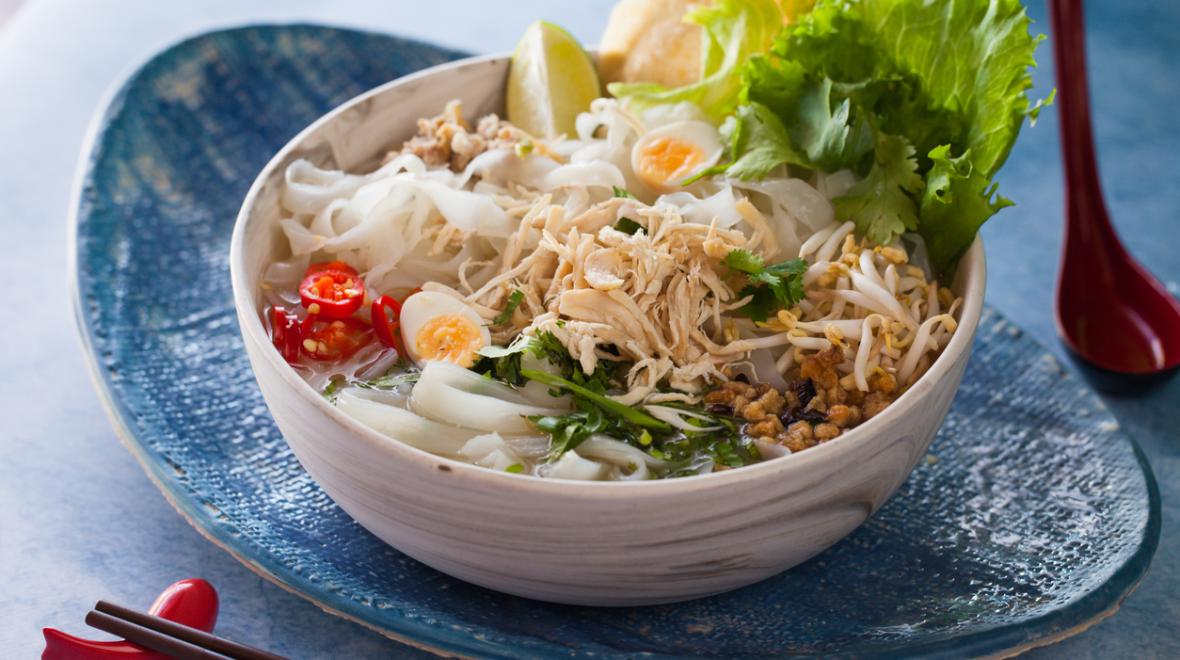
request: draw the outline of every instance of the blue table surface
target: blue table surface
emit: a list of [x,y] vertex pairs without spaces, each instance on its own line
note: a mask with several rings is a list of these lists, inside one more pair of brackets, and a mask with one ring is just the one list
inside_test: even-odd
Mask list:
[[[202,2],[31,0],[0,33],[0,225],[4,239],[0,261],[7,319],[0,337],[0,355],[8,371],[0,383],[0,635],[4,657],[36,657],[42,647],[40,628],[51,625],[82,634],[82,616],[99,597],[145,608],[162,588],[180,577],[203,576],[217,585],[223,601],[219,632],[295,657],[403,657],[421,654],[331,615],[255,575],[195,532],[163,499],[115,437],[92,388],[75,331],[68,281],[67,222],[76,165],[88,124],[110,88],[153,53],[183,37],[211,29],[255,22],[312,21],[398,33],[476,52],[508,51],[526,24],[539,16],[565,24],[587,44],[597,41],[611,0],[560,3],[520,0],[495,6],[476,0],[451,0],[444,9],[405,0],[287,1],[209,0]],[[1173,123],[1180,100],[1180,3],[1154,0],[1106,0],[1088,3],[1091,75],[1101,161],[1109,204],[1128,247],[1176,293],[1180,274],[1180,132]],[[1180,657],[1180,554],[1172,550],[1180,541],[1180,379],[1133,398],[1105,398],[1126,432],[1137,439],[1150,458],[1163,494],[1163,537],[1151,571],[1115,616],[1068,641],[1030,653],[1035,657]],[[990,261],[988,300],[1064,359],[1052,322],[1052,297],[1062,218],[1056,115],[1050,110],[1035,129],[1026,130],[1000,178],[1002,192],[1018,202],[984,229]],[[1036,79],[1042,96],[1051,86],[1050,50],[1042,46]],[[1048,30],[1044,5],[1035,1],[1030,9],[1041,30]]]

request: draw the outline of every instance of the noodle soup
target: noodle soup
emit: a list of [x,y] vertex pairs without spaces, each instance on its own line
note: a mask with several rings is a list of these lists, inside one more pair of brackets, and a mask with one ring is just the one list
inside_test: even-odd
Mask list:
[[[562,479],[629,480],[684,476],[730,469],[812,448],[873,417],[923,374],[955,331],[959,299],[932,277],[920,237],[907,234],[878,245],[856,235],[853,222],[837,220],[832,202],[859,181],[850,171],[767,177],[753,183],[714,175],[662,191],[659,176],[680,180],[711,167],[720,135],[690,112],[651,128],[612,99],[598,99],[579,119],[576,137],[539,141],[493,115],[468,123],[454,101],[439,116],[419,121],[420,132],[367,175],[325,170],[301,159],[287,167],[281,222],[292,256],[268,267],[263,286],[273,341],[292,366],[348,416],[425,451],[504,471]],[[685,171],[668,170],[667,153],[706,153]]]

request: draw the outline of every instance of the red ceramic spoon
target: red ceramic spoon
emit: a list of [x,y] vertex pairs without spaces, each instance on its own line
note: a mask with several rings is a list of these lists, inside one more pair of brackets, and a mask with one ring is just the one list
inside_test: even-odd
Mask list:
[[1064,251],[1059,275],[1056,310],[1057,326],[1069,349],[1092,364],[1117,374],[1152,375],[1180,366],[1180,303],[1125,250],[1112,226],[1102,194],[1092,137],[1085,59],[1083,8],[1081,0],[1049,0],[1054,46],[1062,148],[1065,167],[1065,197],[1066,225]]

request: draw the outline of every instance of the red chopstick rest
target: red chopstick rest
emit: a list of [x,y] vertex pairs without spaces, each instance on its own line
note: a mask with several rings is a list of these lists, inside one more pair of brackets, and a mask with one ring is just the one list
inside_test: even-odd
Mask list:
[[[185,579],[173,584],[163,591],[149,609],[150,614],[211,633],[216,623],[218,612],[218,596],[212,585],[201,579]],[[46,642],[46,647],[41,660],[110,660],[118,658],[130,660],[167,660],[167,656],[126,641],[96,641],[79,638],[52,628],[45,628],[43,632]]]

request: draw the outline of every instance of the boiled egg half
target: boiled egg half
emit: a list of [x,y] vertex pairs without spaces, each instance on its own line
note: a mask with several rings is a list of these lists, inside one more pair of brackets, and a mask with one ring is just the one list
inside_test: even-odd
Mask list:
[[476,352],[490,344],[490,334],[481,317],[469,306],[457,299],[442,293],[427,291],[421,291],[410,296],[403,302],[400,317],[400,326],[404,345],[409,358],[416,364],[434,360],[450,362],[465,367],[471,367],[479,357]]
[[716,164],[724,151],[717,129],[707,122],[692,120],[670,122],[647,132],[635,143],[631,153],[631,164],[633,172],[642,182],[654,191],[669,192],[680,189],[683,181]]

